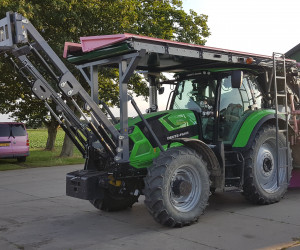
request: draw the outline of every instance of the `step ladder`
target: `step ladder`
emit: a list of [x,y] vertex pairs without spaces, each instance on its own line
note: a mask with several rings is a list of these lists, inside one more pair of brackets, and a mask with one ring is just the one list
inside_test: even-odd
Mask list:
[[[275,108],[276,130],[276,160],[277,182],[277,186],[288,185],[290,177],[289,174],[289,168],[291,164],[291,160],[289,158],[290,153],[289,153],[288,128],[289,120],[287,92],[286,73],[286,63],[284,54],[273,52],[273,68],[275,100]],[[284,145],[280,145],[279,140],[279,136],[282,132],[285,136],[285,141]],[[280,170],[285,168],[286,172],[286,178],[281,180],[280,177]],[[279,120],[282,120],[282,117],[284,117],[284,124],[280,123]],[[278,110],[281,105],[282,110]]]
[[225,189],[223,189],[227,192],[242,192],[243,189],[242,189],[244,181],[244,167],[245,163],[244,158],[241,152],[235,151],[225,151]]

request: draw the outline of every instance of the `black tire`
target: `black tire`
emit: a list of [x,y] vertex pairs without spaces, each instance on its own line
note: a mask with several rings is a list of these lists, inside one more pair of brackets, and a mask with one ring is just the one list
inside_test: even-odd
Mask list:
[[19,157],[18,156],[17,161],[21,163],[26,161],[26,156],[21,156],[23,157]]
[[145,188],[144,192],[145,196],[145,204],[148,210],[157,222],[163,225],[171,227],[179,227],[192,224],[197,221],[199,217],[203,212],[207,205],[210,192],[210,185],[209,174],[206,167],[206,163],[199,154],[195,151],[186,147],[176,147],[161,153],[159,157],[155,159],[152,166],[148,169],[148,173],[145,179]]
[[[90,203],[97,209],[109,212],[124,210],[128,208],[131,208],[134,203],[138,202],[139,194],[138,196],[130,195],[122,195],[118,194],[119,190],[119,188],[114,186],[110,186],[108,189],[104,190],[104,195],[103,199],[90,200]],[[97,153],[99,154],[97,160],[95,160],[94,165],[96,166],[97,170],[101,171],[105,170],[107,165],[109,161],[110,160],[108,155],[105,151],[104,148]]]
[[[252,203],[265,205],[277,202],[283,197],[287,190],[288,186],[286,183],[286,175],[287,173],[286,168],[279,169],[279,181],[286,184],[277,185],[276,156],[276,130],[274,126],[263,126],[258,132],[251,147],[244,155],[245,161],[244,178],[243,193],[246,199]],[[279,135],[279,146],[282,147],[285,143],[285,137],[281,132]],[[292,168],[290,163],[288,170],[290,178]],[[291,159],[291,153],[288,157]],[[283,155],[278,157],[284,157]]]
[[100,210],[111,212],[116,211],[124,210],[128,208],[131,208],[134,203],[138,202],[138,196],[125,196],[127,197],[122,196],[114,195],[109,192],[109,190],[105,190],[104,197],[103,199],[90,200],[91,204],[96,208]]

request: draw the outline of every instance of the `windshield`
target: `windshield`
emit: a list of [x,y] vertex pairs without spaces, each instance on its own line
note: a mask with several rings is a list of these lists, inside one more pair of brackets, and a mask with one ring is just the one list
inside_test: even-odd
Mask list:
[[203,139],[209,140],[209,141],[213,139],[214,124],[215,104],[216,91],[217,87],[218,79],[212,75],[208,73],[195,76],[181,81],[178,86],[176,95],[173,104],[173,109],[188,109],[193,110],[199,113],[201,117],[201,121],[203,134]]
[[26,132],[23,124],[13,124],[12,127],[12,135],[15,136],[26,136]]
[[176,97],[175,98],[173,106],[173,109],[189,109],[194,110],[200,113],[204,117],[212,116],[214,112],[215,98],[215,94],[217,83],[217,79],[215,79],[209,75],[205,75],[207,76],[196,77],[188,79],[182,80],[179,84]]

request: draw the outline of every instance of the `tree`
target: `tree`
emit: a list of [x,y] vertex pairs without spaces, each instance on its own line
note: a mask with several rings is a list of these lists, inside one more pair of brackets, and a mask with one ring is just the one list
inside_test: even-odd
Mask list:
[[[46,40],[58,55],[62,54],[64,43],[65,41],[78,42],[80,36],[98,35],[124,33],[132,33],[198,44],[205,44],[205,38],[210,35],[206,15],[198,15],[195,11],[191,10],[187,14],[182,7],[182,1],[178,0],[84,0],[22,0],[18,1],[2,0],[0,4],[0,15],[4,17],[7,11],[17,11],[29,19],[32,23],[42,34]],[[34,119],[42,120],[48,128],[48,140],[50,145],[55,139],[58,123],[49,114],[38,100],[33,99],[31,93],[23,85],[20,80],[16,81],[13,75],[7,74],[6,65],[1,63],[0,68],[0,84],[6,87],[0,91],[3,96],[0,100],[0,112],[5,113],[12,112],[12,114],[20,120],[27,121]],[[104,69],[99,72],[99,94],[104,101],[110,106],[118,105],[118,71],[113,69]],[[148,94],[146,82],[142,81],[141,76],[135,75],[131,80],[129,87],[135,94],[145,96]],[[66,62],[68,67],[75,71],[72,65]],[[80,77],[77,71],[75,74],[79,79]],[[81,77],[80,82],[84,82]]]

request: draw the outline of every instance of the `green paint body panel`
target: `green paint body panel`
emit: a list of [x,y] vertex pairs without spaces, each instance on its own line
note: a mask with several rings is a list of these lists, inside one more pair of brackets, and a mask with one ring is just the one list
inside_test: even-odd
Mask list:
[[[130,165],[136,168],[145,168],[151,166],[154,158],[158,157],[160,153],[160,149],[157,147],[153,147],[149,141],[143,133],[140,128],[137,124],[143,122],[139,116],[134,118],[129,118],[128,123],[128,127],[133,127],[133,131],[129,135],[129,137],[133,143],[133,146],[130,153]],[[170,132],[185,128],[191,126],[197,125],[197,121],[194,112],[190,110],[170,110],[153,113],[145,114],[143,118],[148,119],[154,117],[161,117],[157,120]],[[170,147],[177,147],[181,145],[180,143],[172,143]],[[166,145],[162,145],[164,149],[167,149],[168,144],[164,144]],[[121,125],[117,124],[115,128],[119,129]],[[197,139],[199,135],[195,136],[189,137]]]
[[189,126],[197,124],[195,116],[193,112],[189,110],[172,110],[172,112],[165,116],[159,119],[159,121],[169,130],[167,131],[172,131]]
[[246,119],[243,123],[241,127],[233,144],[233,147],[240,147],[238,148],[244,147],[246,146],[253,130],[258,122],[264,117],[270,114],[274,114],[275,112],[275,110],[271,110],[267,109],[269,110],[258,110],[251,113]]
[[[158,157],[160,153],[160,148],[152,146],[148,138],[144,134],[139,125],[143,122],[139,116],[134,118],[129,118],[128,123],[131,132],[129,135],[130,140],[132,141],[132,145],[130,153],[130,165],[136,168],[146,168],[152,165],[153,159]],[[176,132],[176,130],[180,130],[188,127],[198,125],[194,112],[186,109],[180,110],[171,110],[145,114],[143,115],[146,120],[157,117],[158,122],[169,132]],[[233,142],[223,142],[232,144],[232,147],[241,148],[246,146],[253,130],[259,121],[268,115],[275,113],[275,110],[258,110],[249,112],[238,127],[236,132],[237,134]],[[172,143],[169,147],[177,147],[181,145],[180,143]],[[199,139],[199,134],[191,136],[185,136],[196,139]],[[168,143],[162,145],[164,149],[167,149]],[[120,125],[118,123],[115,128],[120,129]]]
[[[131,139],[133,146],[130,153],[130,165],[136,168],[146,168],[152,165],[153,159],[158,157],[160,153],[160,149],[157,147],[153,147],[140,128],[137,124],[141,123],[142,121],[140,117],[133,118],[129,118],[128,123],[129,127],[133,128],[131,133],[129,134],[129,138]],[[196,125],[197,123],[195,115],[193,111],[187,110],[170,110],[153,113],[143,115],[145,119],[159,117],[158,120],[167,130],[171,132],[191,126]],[[241,148],[246,146],[253,130],[259,121],[266,116],[276,112],[273,110],[256,110],[249,113],[245,119],[242,123],[237,132],[237,136],[233,142],[233,147]],[[181,145],[180,143],[172,143],[170,147],[177,147]],[[191,136],[190,138],[198,139],[199,135],[195,136]],[[166,145],[162,145],[164,149],[167,149],[168,144],[164,144]],[[119,124],[115,126],[118,130],[120,128]]]

